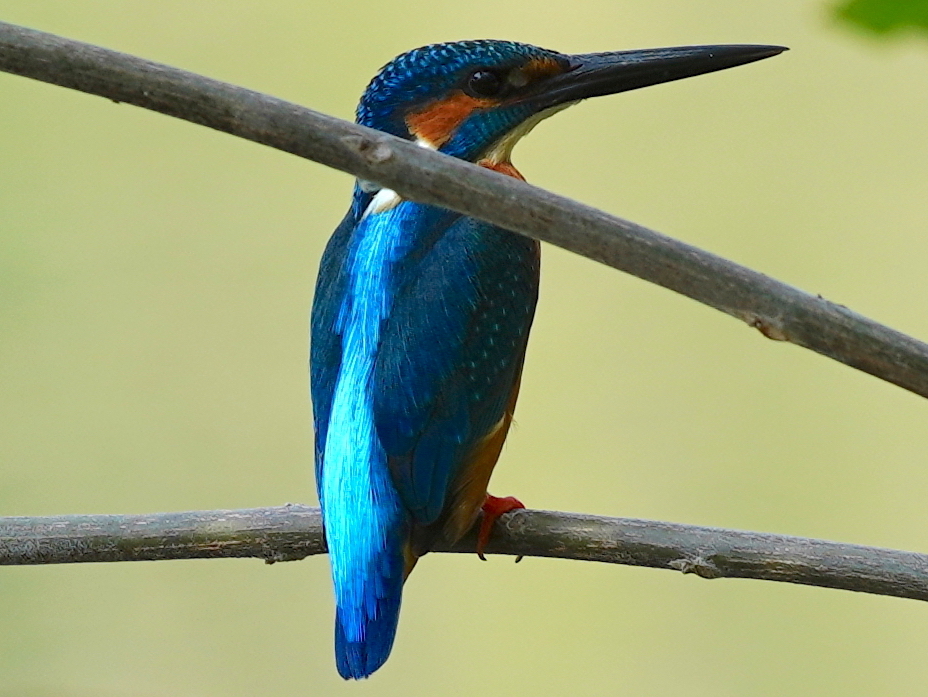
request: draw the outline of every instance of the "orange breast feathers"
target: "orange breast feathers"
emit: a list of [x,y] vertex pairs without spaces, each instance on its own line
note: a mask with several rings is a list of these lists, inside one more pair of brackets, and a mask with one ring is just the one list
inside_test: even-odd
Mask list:
[[489,160],[480,160],[477,164],[481,166],[514,178],[525,181],[524,176],[513,166],[511,162],[505,161],[501,162],[497,162]]
[[460,125],[475,109],[493,107],[497,102],[490,99],[481,99],[472,97],[459,90],[444,99],[432,102],[427,105],[422,110],[408,114],[405,120],[410,132],[428,145],[437,149],[443,146]]
[[462,537],[473,524],[480,509],[487,497],[487,487],[493,470],[498,460],[512,421],[521,381],[521,372],[517,377],[510,393],[509,402],[502,418],[478,444],[469,455],[452,485],[444,530],[447,539],[456,541]]

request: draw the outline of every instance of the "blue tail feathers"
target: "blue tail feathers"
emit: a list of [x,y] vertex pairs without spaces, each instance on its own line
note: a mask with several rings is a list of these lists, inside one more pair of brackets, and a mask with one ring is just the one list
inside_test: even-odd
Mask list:
[[366,678],[383,665],[390,654],[397,628],[404,577],[404,558],[401,545],[390,545],[387,549],[381,550],[372,561],[369,577],[362,582],[363,592],[357,597],[358,607],[345,607],[340,605],[336,608],[335,639],[336,664],[339,674],[346,679]]

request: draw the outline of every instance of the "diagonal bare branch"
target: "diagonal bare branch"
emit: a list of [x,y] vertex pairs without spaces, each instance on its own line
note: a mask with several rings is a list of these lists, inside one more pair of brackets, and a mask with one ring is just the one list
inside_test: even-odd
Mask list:
[[[749,578],[834,588],[928,601],[928,555],[796,537],[632,519],[622,519],[546,511],[522,510],[509,513],[497,522],[488,552],[501,554],[572,559],[669,569],[711,578]],[[0,518],[0,565],[17,565],[235,557],[255,557],[270,562],[297,560],[326,551],[319,509],[293,504],[274,508],[129,515],[89,515]],[[435,550],[474,553],[474,532],[453,547]]]
[[773,340],[790,341],[924,396],[928,396],[928,345],[826,300],[804,292],[739,265],[614,216],[494,172],[416,146],[411,143],[265,95],[135,57],[0,22],[0,70],[37,79],[164,113],[273,147],[333,167],[393,189],[408,198],[450,208],[557,245],[665,287],[741,319]]

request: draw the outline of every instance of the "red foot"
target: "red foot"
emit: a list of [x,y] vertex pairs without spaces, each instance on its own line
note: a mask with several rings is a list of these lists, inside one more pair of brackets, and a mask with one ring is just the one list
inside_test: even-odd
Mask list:
[[489,539],[493,525],[498,518],[504,514],[517,509],[524,509],[525,507],[518,499],[512,496],[501,498],[487,494],[482,510],[483,514],[480,528],[478,533],[476,549],[478,557],[482,560],[486,561],[483,551]]

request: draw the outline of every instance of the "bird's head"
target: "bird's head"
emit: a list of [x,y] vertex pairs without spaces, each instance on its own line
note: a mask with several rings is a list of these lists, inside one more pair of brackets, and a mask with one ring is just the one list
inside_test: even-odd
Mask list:
[[521,43],[493,40],[474,40],[430,45],[404,53],[385,66],[372,80],[363,96],[357,111],[357,122],[460,158],[507,172],[511,150],[517,140],[544,118],[580,100],[591,97],[610,94],[732,67],[778,54],[784,47],[741,45],[686,47],[569,55]]

